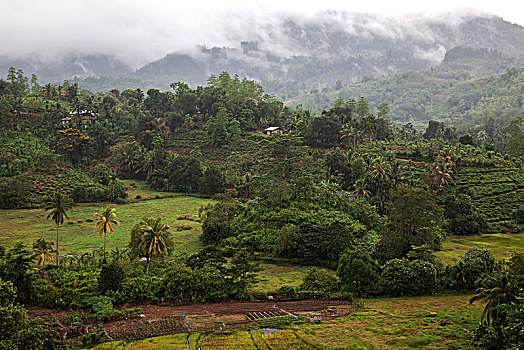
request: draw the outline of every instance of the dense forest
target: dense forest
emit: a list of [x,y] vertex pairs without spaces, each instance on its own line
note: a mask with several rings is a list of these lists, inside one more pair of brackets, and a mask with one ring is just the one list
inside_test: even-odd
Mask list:
[[[507,259],[499,259],[486,247],[471,247],[454,263],[445,263],[437,255],[449,238],[473,235],[505,234],[517,237],[524,232],[524,129],[522,110],[523,70],[516,67],[496,76],[445,83],[445,69],[418,73],[411,72],[381,80],[372,80],[331,92],[339,97],[318,114],[300,106],[288,107],[256,82],[224,72],[208,77],[206,85],[193,88],[182,82],[172,82],[169,90],[114,89],[104,94],[81,89],[76,82],[40,85],[36,75],[28,76],[12,67],[0,85],[0,207],[7,210],[33,209],[47,218],[48,227],[36,226],[32,246],[2,238],[0,253],[0,327],[0,349],[56,349],[69,346],[57,338],[57,327],[28,317],[25,306],[62,310],[88,310],[78,316],[92,328],[80,338],[86,347],[107,339],[104,322],[140,317],[142,305],[170,303],[182,304],[275,298],[294,300],[307,296],[348,300],[367,298],[415,296],[458,292],[471,294],[470,302],[483,301],[486,307],[470,340],[478,350],[523,347],[522,319],[524,254],[516,248]],[[140,181],[158,193],[145,204],[175,193],[211,200],[200,207],[198,217],[181,216],[178,228],[166,224],[169,208],[122,216],[123,205],[147,198],[129,198],[128,191]],[[61,245],[66,227],[74,225],[70,214],[83,203],[101,203],[102,208],[89,219],[104,248],[74,255]],[[299,287],[284,285],[268,294],[250,291],[263,262],[316,266],[305,275]],[[183,252],[174,238],[191,222],[202,223],[198,252]],[[413,99],[409,92],[423,88],[426,95],[441,94],[440,104]],[[106,247],[106,237],[117,234],[129,237],[126,246]],[[53,241],[44,239],[39,232],[52,229]],[[414,127],[416,121],[425,123],[423,132]],[[456,128],[458,119],[472,124]],[[131,221],[129,232],[119,226]],[[416,119],[421,113],[435,119]],[[391,97],[377,101],[377,95]]]
[[[340,82],[332,86],[305,91],[282,83],[270,84],[280,97],[288,100],[287,104],[301,104],[316,110],[322,110],[332,106],[337,98],[346,99],[357,96],[366,96],[371,106],[377,106],[386,99],[390,109],[390,117],[398,126],[410,122],[419,130],[423,129],[429,120],[436,120],[458,127],[461,131],[474,132],[492,116],[498,119],[522,117],[523,71],[521,67],[511,60],[504,62],[496,52],[486,50],[466,48],[458,48],[448,52],[443,63],[425,71],[419,72],[412,71],[387,77],[368,77],[359,83],[344,85]],[[454,59],[454,54],[461,58]]]

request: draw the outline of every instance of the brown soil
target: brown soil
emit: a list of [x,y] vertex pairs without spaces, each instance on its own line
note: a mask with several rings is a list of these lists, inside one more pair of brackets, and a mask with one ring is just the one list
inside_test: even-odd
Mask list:
[[[143,310],[143,314],[132,318],[121,317],[104,323],[102,328],[108,335],[108,340],[135,339],[176,333],[195,332],[209,332],[257,325],[256,320],[263,318],[288,315],[300,315],[312,319],[337,317],[346,315],[359,309],[359,305],[354,305],[349,301],[325,300],[277,301],[269,301],[253,302],[234,302],[199,304],[183,305],[139,305]],[[54,324],[53,328],[58,331],[62,338],[74,344],[79,344],[82,335],[94,331],[87,328],[96,326],[96,321],[83,316],[83,322],[74,326],[67,322],[73,315],[88,314],[82,311],[61,311],[32,307],[28,307],[28,313],[31,318],[40,318]]]

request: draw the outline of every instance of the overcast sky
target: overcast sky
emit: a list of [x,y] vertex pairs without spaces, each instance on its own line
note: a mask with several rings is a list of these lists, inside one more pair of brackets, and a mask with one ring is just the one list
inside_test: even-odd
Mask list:
[[104,0],[0,0],[0,55],[22,56],[34,53],[41,57],[49,57],[66,52],[80,50],[126,55],[132,61],[143,63],[172,51],[193,48],[197,45],[227,45],[228,32],[245,30],[245,26],[237,24],[239,19],[245,20],[251,16],[256,17],[258,22],[269,21],[275,13],[287,12],[312,16],[320,11],[330,9],[358,12],[366,12],[388,17],[410,14],[448,15],[457,10],[471,9],[478,13],[488,13],[502,17],[508,21],[524,25],[524,1],[512,0],[432,0],[367,0],[361,1],[327,0],[318,1],[296,0],[288,1],[276,0]]

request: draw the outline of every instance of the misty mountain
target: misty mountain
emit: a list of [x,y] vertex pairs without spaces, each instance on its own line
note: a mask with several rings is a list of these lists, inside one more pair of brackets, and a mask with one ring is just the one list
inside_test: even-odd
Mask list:
[[336,12],[326,12],[319,16],[308,19],[300,17],[283,17],[278,21],[247,32],[248,40],[240,42],[239,48],[224,47],[200,48],[199,52],[192,54],[170,54],[137,70],[136,75],[144,80],[149,80],[165,85],[177,80],[183,80],[194,85],[203,84],[208,76],[226,70],[231,73],[261,81],[275,81],[294,82],[311,86],[316,84],[329,85],[339,80],[345,83],[356,82],[369,75],[378,76],[412,70],[422,71],[443,61],[447,52],[456,47],[463,46],[495,50],[499,53],[512,57],[524,57],[524,45],[521,39],[524,35],[524,28],[494,16],[435,19],[424,18],[405,21],[388,20],[370,15],[360,15]]
[[[123,85],[143,84],[167,89],[171,82],[184,81],[193,86],[204,84],[211,73],[217,75],[223,71],[263,82],[276,82],[297,86],[302,90],[330,86],[339,81],[344,84],[360,81],[369,76],[384,76],[411,70],[422,71],[443,62],[446,56],[456,47],[469,47],[473,49],[487,49],[510,59],[524,57],[524,27],[507,22],[499,17],[487,15],[454,15],[435,17],[386,18],[368,14],[326,11],[313,16],[280,14],[267,19],[255,18],[225,18],[221,32],[228,44],[221,47],[199,46],[195,49],[171,53],[162,58],[140,67],[132,67],[117,57],[106,54],[72,53],[57,60],[46,60],[36,57],[12,59],[7,56],[0,57],[0,71],[6,72],[10,66],[23,69],[26,74],[36,73],[41,82],[57,82],[75,77],[83,87],[87,77],[91,77],[89,85],[104,90],[104,82],[111,82],[105,76],[124,78],[119,80]],[[454,52],[457,61],[466,53],[459,51]],[[234,22],[234,28],[228,28],[228,22]],[[93,76],[106,78],[93,81]]]
[[84,55],[77,54],[73,55],[68,55],[56,60],[44,60],[34,56],[26,58],[17,58],[13,59],[6,56],[0,56],[0,72],[6,73],[10,67],[23,70],[26,75],[36,74],[41,82],[58,82],[75,77],[103,76],[108,75],[119,77],[130,76],[134,74],[134,70],[128,65],[113,56],[97,54],[86,54]]

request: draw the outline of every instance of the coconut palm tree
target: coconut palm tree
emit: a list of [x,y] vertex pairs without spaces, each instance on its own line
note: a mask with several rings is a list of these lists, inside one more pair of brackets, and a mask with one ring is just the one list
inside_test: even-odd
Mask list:
[[390,179],[392,183],[395,187],[399,185],[401,183],[405,181],[405,177],[409,174],[408,173],[405,169],[405,166],[403,162],[398,160],[395,160],[391,165],[389,174],[388,174]]
[[516,278],[508,271],[504,271],[485,276],[485,277],[477,281],[478,288],[475,295],[470,299],[470,303],[480,300],[484,301],[486,304],[481,319],[482,322],[486,317],[487,322],[493,321],[495,323],[504,317],[504,311],[496,307],[502,304],[509,303],[516,300],[516,292],[519,290],[513,282]]
[[161,218],[152,218],[145,218],[134,226],[131,233],[131,238],[130,247],[134,252],[146,257],[147,263],[146,278],[148,275],[152,256],[157,255],[162,255],[168,253],[172,245],[172,244],[169,232],[169,226],[161,222]]
[[52,198],[47,204],[45,210],[51,210],[47,217],[47,219],[51,218],[57,226],[56,245],[56,264],[59,265],[59,226],[64,223],[64,218],[70,219],[69,218],[66,211],[72,208],[72,200],[68,196],[63,194],[57,191]]
[[352,126],[348,124],[342,129],[341,134],[342,134],[340,138],[341,139],[346,139],[348,145],[348,149],[352,148],[351,147],[351,138],[353,138],[353,150],[355,150],[356,146],[356,136],[357,130]]
[[448,186],[451,181],[453,181],[453,178],[451,176],[452,171],[449,164],[446,160],[440,160],[442,161],[438,162],[434,165],[434,179],[437,186]]
[[371,170],[370,175],[375,179],[382,180],[386,180],[389,178],[389,174],[391,171],[391,166],[384,158],[379,156],[379,157],[373,159],[371,163]]
[[384,158],[379,156],[371,161],[370,170],[369,174],[374,181],[376,192],[376,201],[377,207],[380,211],[384,211],[384,204],[383,191],[380,191],[388,185],[389,175],[391,172],[391,164],[384,159]]
[[366,179],[364,178],[359,178],[355,183],[355,190],[357,198],[361,199],[365,199],[369,198],[369,191],[367,191],[366,186],[367,188]]
[[95,213],[94,215],[97,219],[94,225],[94,227],[100,235],[100,236],[104,235],[104,243],[103,256],[105,262],[106,256],[106,237],[107,233],[113,234],[114,232],[112,225],[117,225],[118,227],[120,222],[116,221],[116,216],[115,209],[108,206],[104,208],[103,207],[101,213]]
[[53,242],[49,242],[42,238],[41,238],[33,243],[33,253],[30,258],[38,258],[36,265],[39,269],[42,265],[42,270],[45,270],[45,261],[47,260],[54,264],[55,260],[52,255],[55,251],[53,246]]

